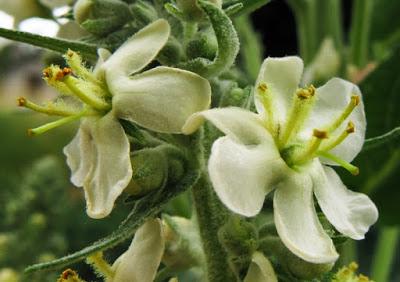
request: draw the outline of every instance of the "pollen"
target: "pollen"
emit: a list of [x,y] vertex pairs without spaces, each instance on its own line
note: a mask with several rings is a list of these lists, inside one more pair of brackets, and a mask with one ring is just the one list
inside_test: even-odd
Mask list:
[[301,100],[308,99],[314,96],[316,91],[315,87],[312,85],[310,85],[310,86],[306,88],[302,88],[298,90],[297,91],[296,93],[298,98],[303,99]]
[[17,103],[19,107],[21,107],[25,106],[27,101],[26,98],[22,97],[20,97],[17,99]]
[[350,133],[354,133],[355,131],[355,126],[353,122],[349,121],[348,126],[347,124],[346,132],[350,134]]
[[326,131],[322,131],[317,129],[314,129],[313,132],[313,136],[319,139],[327,139],[328,137],[328,133]]
[[61,70],[61,69],[57,72],[55,76],[55,80],[61,80],[66,76],[72,73],[72,72],[71,68],[68,68],[66,67]]
[[356,95],[352,95],[354,96],[351,96],[351,100],[354,105],[355,106],[359,105],[360,101],[360,96]]
[[62,275],[61,275],[63,279],[67,279],[72,276],[76,276],[77,274],[76,272],[71,269],[65,269],[67,270],[63,271]]
[[51,71],[51,67],[48,67],[46,68],[42,71],[43,77],[48,78],[50,78]]
[[257,88],[258,90],[265,93],[268,89],[267,84],[265,83],[260,83]]

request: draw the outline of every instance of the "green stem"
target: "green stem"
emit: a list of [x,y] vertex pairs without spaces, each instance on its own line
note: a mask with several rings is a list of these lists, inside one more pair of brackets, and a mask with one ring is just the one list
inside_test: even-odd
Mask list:
[[398,168],[398,164],[400,159],[400,149],[395,149],[397,150],[392,151],[390,156],[384,164],[382,168],[367,179],[367,181],[362,190],[363,193],[370,195],[376,192],[377,189],[381,187],[383,183],[387,178],[390,175]]
[[298,32],[298,40],[299,44],[300,54],[302,58],[306,64],[310,62],[316,53],[318,48],[317,39],[318,35],[317,22],[317,6],[315,0],[288,0],[288,2],[294,12],[297,24]]
[[349,240],[342,245],[341,245],[339,249],[340,255],[339,260],[335,265],[340,267],[345,265],[349,265],[350,263],[358,261],[357,248],[356,241],[349,239]]
[[368,61],[368,57],[369,39],[370,32],[371,22],[374,0],[355,0],[354,5],[353,12],[353,16],[350,37],[350,55],[351,63],[360,68],[364,67]]
[[213,194],[212,189],[207,176],[204,172],[196,185],[192,189],[192,193],[201,237],[206,258],[206,262],[208,281],[213,282],[219,282],[234,281],[233,275],[228,264],[226,251],[220,243],[217,234],[219,229],[223,224],[224,222],[220,212],[220,208]]
[[342,27],[341,22],[342,24],[341,1],[339,0],[326,0],[322,1],[317,1],[318,8],[317,10],[321,12],[317,16],[318,20],[323,20],[322,24],[318,25],[319,31],[318,46],[324,39],[329,37],[333,39],[335,46],[339,51],[341,53],[343,45],[343,34]]
[[390,272],[392,264],[396,254],[397,246],[399,239],[399,232],[400,230],[396,227],[383,227],[379,234],[377,249],[374,259],[373,264],[371,277],[375,281],[385,282],[389,281],[390,277]]

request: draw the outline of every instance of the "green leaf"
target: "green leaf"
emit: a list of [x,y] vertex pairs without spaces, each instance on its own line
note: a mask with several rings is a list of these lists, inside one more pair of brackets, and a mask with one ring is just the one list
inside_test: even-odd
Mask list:
[[97,241],[91,245],[77,252],[55,260],[50,262],[42,263],[30,266],[25,269],[26,274],[38,271],[58,269],[79,261],[83,260],[88,256],[96,252],[103,251],[112,247],[132,237],[138,227],[140,227],[145,220],[155,215],[162,210],[163,206],[170,200],[184,191],[188,189],[196,182],[200,175],[199,170],[193,170],[189,170],[179,183],[173,187],[165,187],[161,193],[152,193],[139,200],[132,211],[116,231],[108,236]]
[[380,222],[384,224],[400,224],[400,206],[397,201],[400,197],[400,189],[397,189],[398,185],[398,172],[400,168],[400,144],[398,136],[399,132],[398,128],[400,124],[400,113],[399,109],[400,101],[400,66],[398,62],[400,61],[400,53],[398,49],[393,55],[384,62],[372,73],[366,78],[360,86],[363,94],[367,119],[367,138],[366,145],[364,149],[353,163],[360,168],[360,175],[356,177],[349,177],[344,174],[345,181],[353,187],[369,195],[377,205],[380,213]]
[[97,61],[97,46],[95,45],[65,39],[55,38],[43,36],[26,32],[0,28],[0,36],[8,39],[28,44],[50,50],[60,53],[64,54],[69,49],[80,52],[83,57],[88,60]]

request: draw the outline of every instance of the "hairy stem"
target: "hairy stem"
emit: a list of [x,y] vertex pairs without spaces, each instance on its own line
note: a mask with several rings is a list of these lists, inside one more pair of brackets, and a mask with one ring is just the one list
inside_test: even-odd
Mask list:
[[214,196],[206,173],[203,173],[196,185],[192,189],[192,193],[201,237],[206,258],[206,263],[208,279],[211,282],[219,282],[234,281],[233,274],[230,270],[227,259],[227,254],[223,247],[219,242],[217,234],[219,229],[223,223],[223,218],[220,207]]

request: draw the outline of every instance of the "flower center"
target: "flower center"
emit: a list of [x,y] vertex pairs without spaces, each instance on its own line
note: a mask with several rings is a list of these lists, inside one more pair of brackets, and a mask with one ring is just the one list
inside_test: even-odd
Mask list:
[[295,168],[305,164],[317,157],[324,157],[340,165],[351,173],[355,175],[359,172],[358,168],[328,152],[343,142],[350,134],[355,132],[355,126],[353,122],[349,121],[346,128],[341,132],[338,133],[339,129],[360,102],[360,97],[356,95],[352,96],[349,103],[337,117],[323,129],[314,129],[309,140],[299,143],[298,135],[303,128],[315,104],[317,98],[315,86],[311,85],[308,87],[298,89],[294,95],[291,108],[287,114],[286,122],[283,126],[276,123],[274,119],[273,108],[273,97],[266,83],[260,83],[257,88],[257,92],[266,112],[266,118],[265,125],[267,129],[272,135],[283,159],[290,167]]
[[[48,123],[36,128],[27,130],[30,135],[38,135],[52,129],[86,116],[104,116],[111,108],[111,95],[108,91],[104,81],[98,79],[94,73],[85,67],[79,54],[69,49],[64,58],[69,66],[62,69],[59,66],[53,65],[43,70],[43,77],[47,84],[51,86],[61,93],[61,97],[54,102],[50,102],[45,105],[38,105],[22,97],[18,98],[18,105],[29,109],[38,112],[53,116],[57,116],[64,117],[52,122]],[[81,107],[75,104],[67,103],[68,98],[72,100],[80,100]]]

